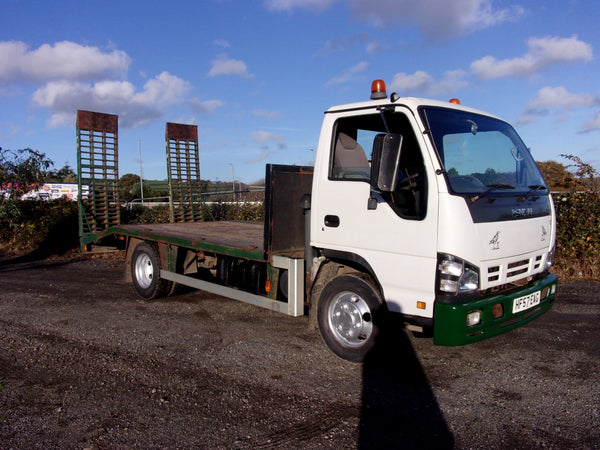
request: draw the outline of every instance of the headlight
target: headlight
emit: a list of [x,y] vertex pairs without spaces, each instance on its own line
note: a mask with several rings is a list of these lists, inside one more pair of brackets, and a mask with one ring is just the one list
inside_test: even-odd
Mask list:
[[451,255],[439,255],[438,260],[438,277],[439,283],[438,287],[440,292],[452,294],[465,293],[476,291],[479,287],[479,270],[474,266],[466,262],[461,259]]
[[460,284],[459,288],[459,292],[467,292],[477,290],[479,287],[479,276],[478,272],[471,268],[472,267],[465,266],[463,274]]

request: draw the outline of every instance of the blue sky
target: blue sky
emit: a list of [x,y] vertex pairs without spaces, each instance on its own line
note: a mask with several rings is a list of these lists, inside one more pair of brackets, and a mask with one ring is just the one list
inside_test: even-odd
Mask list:
[[458,96],[463,104],[494,113],[513,123],[538,161],[555,160],[566,164],[560,153],[574,154],[600,168],[600,2],[587,0],[542,1],[478,0],[295,0],[111,1],[45,1],[3,0],[0,9],[0,147],[13,150],[30,147],[48,154],[58,169],[66,163],[76,168],[75,116],[77,108],[119,115],[119,174],[139,173],[138,140],[141,144],[144,178],[166,179],[164,133],[165,121],[198,124],[201,177],[229,182],[234,177],[249,184],[264,177],[264,163],[312,164],[324,111],[332,105],[367,100],[372,79],[385,79],[389,93],[446,100]]

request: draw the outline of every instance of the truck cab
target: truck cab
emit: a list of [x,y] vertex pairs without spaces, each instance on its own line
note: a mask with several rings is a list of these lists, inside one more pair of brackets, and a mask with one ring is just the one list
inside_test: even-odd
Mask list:
[[[548,272],[553,260],[556,230],[554,210],[549,190],[531,154],[514,129],[506,122],[489,114],[457,104],[414,98],[386,97],[384,83],[379,79],[373,84],[371,101],[333,107],[325,113],[315,164],[311,202],[310,242],[312,261],[308,261],[313,279],[313,298],[319,302],[316,314],[323,338],[341,357],[361,359],[373,344],[378,328],[376,318],[379,311],[401,314],[408,322],[433,332],[434,343],[444,345],[461,345],[496,335],[518,326],[544,313],[554,301],[558,279]],[[331,285],[338,276],[346,278],[333,289]],[[349,282],[352,276],[364,282]],[[321,273],[326,281],[318,282]]]

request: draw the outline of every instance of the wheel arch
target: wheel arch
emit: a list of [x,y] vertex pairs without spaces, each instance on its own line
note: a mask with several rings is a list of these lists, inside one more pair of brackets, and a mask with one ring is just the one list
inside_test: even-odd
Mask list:
[[320,264],[308,296],[309,306],[309,325],[311,329],[318,329],[317,313],[319,297],[328,280],[342,274],[361,274],[367,277],[369,282],[378,290],[385,307],[385,300],[382,287],[379,282],[370,264],[362,257],[354,253],[327,249],[323,249],[320,254],[326,259]]

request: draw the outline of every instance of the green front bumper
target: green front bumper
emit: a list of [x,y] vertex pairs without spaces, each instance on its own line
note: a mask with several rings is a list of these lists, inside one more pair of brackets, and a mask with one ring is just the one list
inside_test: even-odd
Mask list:
[[[462,303],[453,304],[445,303],[436,303],[434,311],[434,341],[435,345],[454,346],[463,345],[501,334],[521,326],[540,316],[550,309],[556,297],[558,280],[555,274],[549,274],[543,278],[534,281],[525,286],[509,291]],[[512,313],[513,305],[513,300],[536,292],[541,291],[541,301],[537,306],[515,314]],[[473,326],[467,326],[467,314],[474,311],[481,311],[481,323]],[[496,318],[499,314],[501,310],[501,316]]]

